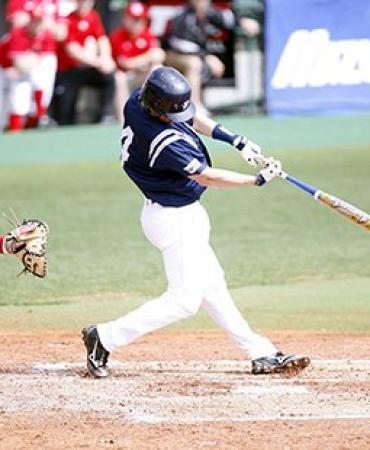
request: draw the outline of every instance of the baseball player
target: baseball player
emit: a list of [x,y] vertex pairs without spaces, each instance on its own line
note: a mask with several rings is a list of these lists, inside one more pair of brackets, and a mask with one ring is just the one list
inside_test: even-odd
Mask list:
[[12,28],[17,28],[26,26],[30,23],[35,12],[42,10],[42,15],[44,16],[46,28],[50,30],[56,40],[61,41],[65,39],[67,32],[67,28],[63,17],[59,14],[60,4],[59,0],[8,0],[6,5],[5,16],[6,20]]
[[59,125],[70,125],[76,122],[76,107],[79,93],[83,86],[92,86],[98,89],[100,98],[96,121],[110,120],[110,111],[114,93],[114,78],[115,64],[111,55],[111,47],[108,37],[105,33],[102,21],[98,13],[94,8],[94,0],[76,0],[76,10],[70,13],[66,18],[68,33],[66,40],[58,47],[58,70],[53,101],[54,117]]
[[41,9],[32,11],[30,22],[23,27],[13,28],[9,34],[0,42],[0,66],[8,95],[8,131],[16,132],[26,128],[32,128],[47,122],[47,109],[51,100],[54,84],[57,63],[56,54],[56,44],[53,35],[45,26],[45,19]]
[[150,27],[149,9],[146,5],[137,1],[128,4],[124,9],[121,26],[113,31],[109,36],[112,49],[112,55],[115,61],[117,68],[115,75],[116,90],[114,104],[116,117],[122,124],[123,117],[122,104],[126,101],[129,96],[129,92],[143,83],[149,73],[155,68],[160,66],[165,61],[165,54],[164,50],[160,48],[158,40],[151,32]]
[[208,215],[199,200],[207,187],[261,186],[273,180],[281,171],[281,163],[271,158],[258,174],[254,176],[213,168],[207,149],[199,137],[198,132],[229,143],[241,151],[241,156],[252,165],[258,165],[261,148],[245,137],[233,133],[208,118],[197,117],[191,99],[191,88],[186,78],[173,68],[163,67],[152,71],[141,88],[133,92],[124,108],[124,126],[122,134],[122,161],[123,169],[145,197],[141,218],[142,229],[148,240],[162,253],[168,284],[166,292],[126,315],[113,321],[87,327],[81,331],[87,353],[87,367],[90,374],[98,378],[108,376],[107,362],[110,353],[122,345],[127,345],[143,335],[195,314],[200,307],[204,308],[214,321],[225,330],[252,361],[252,373],[261,374],[303,370],[310,362],[308,357],[282,354],[270,340],[253,332],[237,308],[228,290],[220,264],[209,242],[210,225]]

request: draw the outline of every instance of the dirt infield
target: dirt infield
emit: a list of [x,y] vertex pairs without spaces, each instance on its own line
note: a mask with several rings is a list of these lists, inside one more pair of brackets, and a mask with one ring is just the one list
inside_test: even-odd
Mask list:
[[256,377],[249,374],[250,365],[221,332],[172,332],[150,335],[114,355],[111,379],[94,381],[86,376],[83,347],[78,336],[66,333],[22,334],[1,334],[3,363],[0,369],[0,449],[62,449],[89,448],[139,449],[370,449],[370,336],[343,336],[321,333],[312,334],[288,332],[270,335],[283,350],[308,354],[313,360],[312,366],[295,378],[285,378],[277,375]]

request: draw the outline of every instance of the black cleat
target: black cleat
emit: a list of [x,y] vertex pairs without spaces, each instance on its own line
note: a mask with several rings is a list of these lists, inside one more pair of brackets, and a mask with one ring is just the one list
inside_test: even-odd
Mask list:
[[87,367],[88,371],[93,377],[98,378],[103,378],[109,376],[109,372],[106,366],[109,357],[109,353],[102,345],[98,335],[97,326],[93,325],[82,329],[82,338],[87,351]]
[[296,355],[285,355],[281,352],[277,352],[275,356],[263,357],[252,360],[252,372],[254,375],[263,374],[284,373],[293,375],[298,373],[307,367],[310,363],[310,358]]

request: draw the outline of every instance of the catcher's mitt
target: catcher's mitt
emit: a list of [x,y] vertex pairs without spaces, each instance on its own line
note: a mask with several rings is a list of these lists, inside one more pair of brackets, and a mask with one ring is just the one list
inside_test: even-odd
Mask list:
[[5,236],[5,244],[4,249],[6,253],[15,255],[21,260],[24,267],[21,273],[30,273],[38,277],[42,278],[47,275],[47,257],[46,252],[49,230],[48,225],[43,221],[36,219],[23,220],[23,223],[12,223],[16,227]]

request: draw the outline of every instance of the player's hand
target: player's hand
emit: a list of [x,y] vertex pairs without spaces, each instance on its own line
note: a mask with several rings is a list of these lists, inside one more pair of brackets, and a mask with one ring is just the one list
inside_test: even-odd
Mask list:
[[111,73],[115,70],[116,66],[112,58],[101,58],[99,62],[99,69],[103,74],[107,74]]
[[32,236],[37,227],[37,223],[36,222],[25,225],[21,225],[6,236],[5,245],[5,252],[8,254],[17,254],[20,250],[24,249],[26,245],[26,241],[29,236],[33,237]]
[[3,243],[3,252],[14,255],[19,258],[23,266],[23,273],[30,273],[41,278],[47,276],[47,247],[49,231],[48,225],[43,221],[36,219],[25,220],[21,222],[12,212],[14,217],[6,217],[15,228],[10,231],[4,236],[5,240]]
[[242,18],[240,21],[240,25],[247,35],[252,36],[250,37],[257,36],[261,31],[261,27],[259,23],[254,19],[250,18]]
[[262,156],[262,150],[260,146],[254,143],[254,142],[243,136],[239,136],[233,141],[233,146],[237,148],[241,153],[242,158],[249,164],[253,167],[256,167],[263,164],[264,159]]
[[281,175],[282,171],[282,165],[280,161],[274,159],[274,158],[270,157],[265,160],[265,167],[257,174],[255,183],[257,186],[261,186],[267,183],[268,183],[275,178]]

